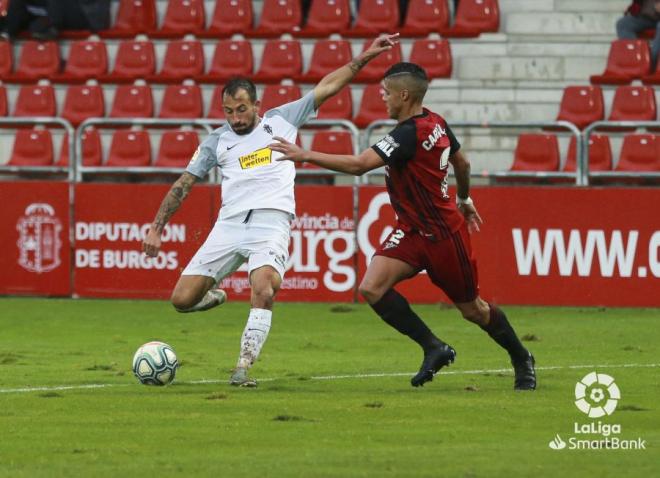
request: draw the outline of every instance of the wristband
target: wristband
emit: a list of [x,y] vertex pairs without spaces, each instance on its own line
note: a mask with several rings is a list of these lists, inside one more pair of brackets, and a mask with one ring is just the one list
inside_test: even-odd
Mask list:
[[456,201],[457,205],[473,205],[473,201],[469,196],[466,198],[461,198],[457,196],[456,197]]

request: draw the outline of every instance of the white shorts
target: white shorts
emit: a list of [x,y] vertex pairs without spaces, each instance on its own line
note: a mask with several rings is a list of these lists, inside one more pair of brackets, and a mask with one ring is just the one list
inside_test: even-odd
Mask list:
[[257,209],[217,221],[206,240],[193,257],[181,275],[199,275],[213,277],[217,283],[234,272],[247,260],[249,273],[258,268],[267,265],[273,267],[283,279],[289,255],[288,251],[292,214],[283,211],[271,209]]

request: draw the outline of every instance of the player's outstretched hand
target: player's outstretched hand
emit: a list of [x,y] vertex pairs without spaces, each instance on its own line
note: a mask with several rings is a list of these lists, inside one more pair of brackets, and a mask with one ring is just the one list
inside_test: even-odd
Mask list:
[[307,151],[306,151],[294,144],[279,136],[275,136],[272,138],[278,142],[269,145],[269,148],[284,155],[284,156],[277,158],[276,161],[281,161],[288,160],[296,162],[302,162],[306,161],[306,157]]
[[469,233],[478,232],[480,231],[480,225],[484,223],[473,204],[458,204],[458,209],[464,216],[467,223],[468,231]]
[[158,255],[161,245],[161,241],[160,234],[155,231],[153,227],[151,227],[144,240],[143,239],[142,248],[143,252],[148,256],[152,257],[156,257]]
[[392,34],[385,34],[381,35],[374,40],[370,46],[364,53],[370,57],[374,57],[385,51],[391,50],[399,41],[399,33]]

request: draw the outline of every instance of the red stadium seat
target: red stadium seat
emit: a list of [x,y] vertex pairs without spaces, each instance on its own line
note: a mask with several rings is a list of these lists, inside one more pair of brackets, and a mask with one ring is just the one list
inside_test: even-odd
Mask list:
[[12,72],[12,65],[13,61],[12,56],[12,50],[10,42],[0,40],[0,80],[8,79]]
[[353,141],[351,133],[344,131],[320,131],[315,134],[312,141],[311,150],[329,154],[341,154],[350,155],[354,154]]
[[[381,81],[386,70],[394,64],[402,61],[401,45],[398,43],[390,50],[384,52],[369,62],[355,77],[355,81],[360,82],[379,82]],[[367,50],[373,41],[373,39],[369,39],[364,41],[363,51]]]
[[221,84],[215,87],[213,91],[211,99],[211,103],[208,114],[207,113],[207,118],[212,119],[225,119],[225,115],[222,103],[222,91],[225,85]]
[[159,116],[161,118],[201,118],[203,114],[202,96],[200,87],[197,85],[168,85],[165,90]]
[[317,83],[327,74],[350,62],[352,58],[352,54],[350,42],[346,40],[318,40],[314,45],[309,68],[307,72],[296,77],[296,81],[313,83]]
[[262,115],[269,110],[301,98],[301,89],[296,85],[267,85],[264,90],[261,101],[261,107],[260,114]]
[[445,39],[441,40],[427,39],[419,39],[414,42],[410,56],[410,62],[415,63],[423,67],[428,75],[429,79],[438,78],[450,78],[452,71],[452,57],[449,42]]
[[23,43],[21,51],[18,65],[15,72],[11,77],[11,81],[22,82],[30,82],[40,79],[48,79],[53,77],[59,72],[60,66],[60,56],[57,42],[52,41],[46,42],[41,42],[29,40]]
[[94,117],[103,117],[105,114],[105,106],[103,92],[102,88],[97,85],[72,85],[67,88],[63,109],[61,115],[64,119],[68,120],[75,127],[79,126],[84,120]]
[[91,79],[97,79],[102,77],[107,74],[108,62],[106,44],[101,41],[75,41],[71,43],[67,61],[63,73],[57,76],[56,80],[62,82],[74,82],[78,81],[82,82]]
[[55,117],[57,111],[55,95],[53,87],[49,85],[25,85],[20,87],[14,110],[13,116],[20,117],[34,117],[38,116],[47,117]]
[[215,8],[209,29],[198,34],[199,37],[206,38],[226,38],[238,33],[243,34],[253,29],[253,9],[251,0],[216,0]]
[[300,0],[264,0],[262,10],[261,17],[258,26],[251,32],[244,32],[250,35],[257,37],[268,37],[272,38],[277,37],[285,33],[289,33],[300,30],[302,15]]
[[9,160],[7,164],[13,166],[52,166],[54,161],[54,157],[51,132],[47,130],[26,129],[16,131],[13,149]]
[[604,119],[604,106],[603,93],[600,86],[569,86],[564,89],[558,115],[556,121],[567,121],[573,123],[581,130],[590,124]]
[[296,40],[268,40],[263,51],[261,65],[254,77],[254,81],[259,82],[279,82],[284,78],[294,78],[298,76],[302,73],[302,53],[300,43]]
[[149,41],[139,41],[128,40],[120,42],[116,55],[114,68],[110,75],[103,78],[104,81],[113,82],[132,82],[136,79],[145,79],[155,74],[156,64],[155,52],[153,43]]
[[[101,166],[102,162],[102,149],[100,135],[96,129],[90,127],[85,129],[81,136],[83,165],[86,166]],[[59,159],[57,162],[57,166],[69,166],[69,153],[68,134],[65,133],[62,142]]]
[[[655,70],[653,71],[648,75],[646,75],[642,78],[642,82],[645,84],[649,84],[656,85],[660,84],[660,61],[657,61],[656,64]],[[1,58],[1,53],[0,56]]]
[[193,131],[188,131],[181,130],[177,131],[169,131],[164,133],[161,138],[158,154],[154,166],[163,167],[168,167],[185,168],[190,161],[195,151],[199,145],[199,137],[197,133]]
[[640,79],[644,76],[649,74],[650,70],[650,52],[648,43],[644,40],[614,40],[611,45],[605,70],[601,75],[593,75],[589,78],[592,84],[627,84],[636,79]]
[[342,35],[352,37],[370,37],[382,33],[389,33],[398,31],[400,16],[398,0],[361,0],[360,6],[355,25],[351,28],[344,31]]
[[151,148],[149,136],[146,131],[138,130],[118,130],[113,134],[108,159],[105,165],[115,167],[128,167],[149,166],[151,162]]
[[0,116],[7,116],[8,114],[8,109],[7,98],[6,89],[4,86],[0,85]]
[[533,133],[529,134],[521,134],[518,138],[518,142],[514,152],[514,161],[509,171],[559,171],[560,157],[558,141],[556,136],[549,134],[540,134]]
[[115,91],[113,105],[109,117],[114,118],[149,118],[153,116],[153,99],[150,86],[146,85],[119,85]]
[[625,136],[620,154],[619,161],[615,168],[615,171],[648,172],[660,172],[660,141],[656,135],[650,134],[630,134]]
[[[612,105],[612,109],[608,119],[610,121],[654,121],[657,116],[657,112],[655,96],[653,87],[647,86],[631,86],[626,85],[617,87]],[[628,131],[635,128],[617,127],[601,128],[610,131]]]
[[410,0],[408,4],[407,12],[403,27],[399,31],[403,37],[427,36],[427,35],[449,27],[449,20],[450,16],[446,0]]
[[[609,137],[604,135],[592,134],[589,140],[589,171],[612,171],[612,155]],[[566,164],[564,166],[563,171],[568,172],[576,172],[576,142],[575,137],[571,137],[568,151]]]
[[350,87],[346,86],[335,95],[326,100],[319,109],[317,115],[317,119],[341,119],[351,121],[353,114],[353,107],[352,96]]
[[334,33],[344,31],[350,27],[351,19],[351,13],[349,0],[312,0],[306,24],[299,32],[293,32],[294,36],[298,36],[310,38],[326,37]]
[[205,26],[205,21],[204,0],[168,0],[167,8],[164,17],[162,26],[157,30],[150,32],[150,37],[157,38],[169,38],[180,37],[186,34],[196,34],[204,30]]
[[225,81],[231,77],[238,76],[251,77],[253,73],[253,55],[251,43],[245,40],[235,40],[225,39],[219,41],[216,45],[213,58],[209,70],[206,74],[200,75],[195,79],[198,81],[216,83],[219,81]]
[[114,25],[109,29],[100,32],[100,36],[108,38],[131,38],[138,34],[145,34],[154,30],[157,28],[157,16],[155,0],[120,0],[116,18]]
[[382,98],[382,87],[378,84],[370,84],[364,88],[358,113],[352,121],[360,128],[364,128],[374,121],[389,118],[385,104]]
[[193,78],[204,73],[204,55],[201,42],[196,40],[190,41],[179,40],[169,41],[166,50],[162,68],[158,74],[150,77],[150,81],[161,82],[179,82],[184,79]]
[[454,23],[449,29],[439,31],[444,37],[476,37],[485,32],[498,32],[500,19],[498,1],[496,0],[461,0],[458,6]]

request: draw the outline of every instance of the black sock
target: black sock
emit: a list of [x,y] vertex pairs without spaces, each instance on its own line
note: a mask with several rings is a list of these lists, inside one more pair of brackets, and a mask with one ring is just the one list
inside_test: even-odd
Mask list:
[[370,304],[374,311],[388,324],[401,333],[408,336],[422,347],[425,351],[435,346],[445,344],[441,340],[437,338],[420,318],[410,307],[406,299],[394,289],[389,289],[380,300],[373,304]]
[[480,326],[491,338],[508,352],[512,360],[523,360],[528,357],[529,352],[521,343],[503,311],[497,307],[489,303],[490,311],[490,320],[487,326]]

